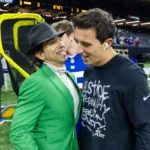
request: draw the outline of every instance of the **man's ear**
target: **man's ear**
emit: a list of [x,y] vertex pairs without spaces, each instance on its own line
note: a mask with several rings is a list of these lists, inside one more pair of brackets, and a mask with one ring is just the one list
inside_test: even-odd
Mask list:
[[108,45],[109,46],[111,47],[113,44],[113,40],[114,39],[111,38],[107,39],[106,43],[107,41]]
[[35,57],[36,57],[41,60],[44,61],[45,59],[44,53],[41,51],[39,51],[35,53]]
[[75,33],[74,32],[70,34],[70,37],[72,41],[75,37]]

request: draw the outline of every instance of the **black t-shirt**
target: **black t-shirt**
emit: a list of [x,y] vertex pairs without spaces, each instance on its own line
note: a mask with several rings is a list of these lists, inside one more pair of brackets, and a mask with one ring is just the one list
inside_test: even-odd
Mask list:
[[82,124],[81,139],[81,144],[82,150],[150,150],[150,92],[148,87],[146,74],[144,73],[143,69],[138,66],[127,58],[123,57],[124,56],[118,54],[114,57],[106,64],[100,67],[88,66],[84,73],[83,96]]

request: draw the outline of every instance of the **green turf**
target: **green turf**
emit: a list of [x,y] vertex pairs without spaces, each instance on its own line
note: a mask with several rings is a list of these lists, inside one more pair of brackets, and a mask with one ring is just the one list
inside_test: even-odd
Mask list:
[[[11,145],[9,141],[9,132],[11,124],[12,123],[4,122],[2,126],[0,126],[0,150],[15,150]],[[15,93],[14,93],[9,80],[8,81],[8,92],[5,92],[4,87],[3,85],[2,90],[2,96],[1,94],[2,98],[1,96],[2,100],[2,105],[6,105],[4,106],[11,104],[13,104],[17,102],[17,97]]]
[[9,132],[11,123],[5,123],[1,126],[0,127],[0,150],[15,150],[11,145],[9,139]]
[[150,68],[150,63],[144,63],[144,67],[146,68]]

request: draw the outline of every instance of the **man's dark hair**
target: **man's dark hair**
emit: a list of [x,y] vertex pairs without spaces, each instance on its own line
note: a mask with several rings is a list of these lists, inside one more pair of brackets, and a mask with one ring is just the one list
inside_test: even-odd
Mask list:
[[33,61],[32,59],[33,63],[33,64],[40,65],[41,64],[42,66],[43,62],[43,61],[39,59],[35,56],[36,53],[40,51],[43,52],[43,44],[44,43],[37,45],[39,46],[34,47],[36,48],[29,54],[33,56]]
[[80,29],[88,29],[92,28],[95,29],[96,34],[96,38],[102,43],[103,43],[109,38],[114,38],[115,30],[115,24],[113,23],[113,19],[111,15],[105,11],[102,11],[104,10],[97,8],[93,8],[95,9],[90,9],[89,11],[82,13],[80,13],[73,18],[73,21],[76,27]]
[[76,31],[75,30],[74,26],[72,22],[67,20],[63,20],[52,24],[50,25],[57,31],[60,29],[64,31],[66,31],[66,33],[68,36],[72,33]]

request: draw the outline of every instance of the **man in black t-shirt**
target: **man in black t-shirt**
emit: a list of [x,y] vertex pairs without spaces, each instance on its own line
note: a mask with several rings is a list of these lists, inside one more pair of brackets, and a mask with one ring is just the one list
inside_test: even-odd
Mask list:
[[82,56],[83,60],[88,66],[84,73],[83,94],[82,124],[81,141],[81,146],[82,150],[150,150],[150,93],[147,81],[147,77],[142,68],[137,65],[125,57],[120,54],[117,54],[112,47],[114,34],[115,34],[115,26],[112,19],[111,15],[104,11],[100,9],[96,8],[97,9],[92,9],[84,13],[81,13],[74,17],[74,21],[76,28],[75,37],[78,42],[78,51]]

